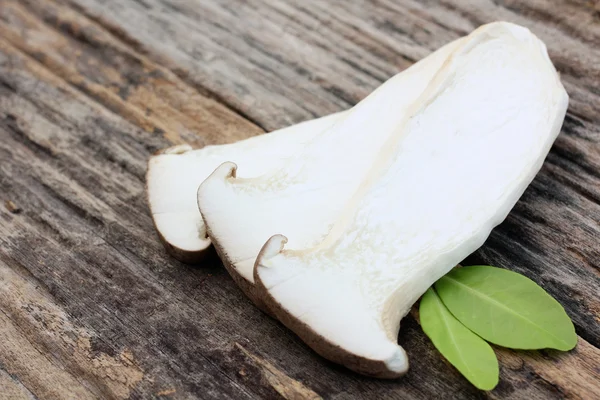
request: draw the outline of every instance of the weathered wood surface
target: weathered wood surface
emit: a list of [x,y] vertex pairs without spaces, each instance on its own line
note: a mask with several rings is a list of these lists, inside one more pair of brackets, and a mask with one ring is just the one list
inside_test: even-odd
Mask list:
[[[600,8],[594,0],[483,1],[355,1],[45,0],[0,0],[0,373],[0,398],[46,399],[131,398],[440,398],[600,398]],[[240,293],[214,256],[199,267],[184,266],[166,255],[153,230],[144,196],[144,174],[148,155],[173,143],[223,143],[350,107],[387,78],[447,42],[497,18],[527,25],[546,42],[572,100],[563,129],[540,174],[506,221],[470,260],[510,268],[533,278],[561,302],[574,321],[580,338],[578,348],[570,353],[498,351],[501,364],[501,384],[491,393],[476,392],[433,348],[411,315],[404,320],[399,339],[413,362],[408,376],[398,381],[380,381],[361,377],[320,359],[287,330],[252,306]]]

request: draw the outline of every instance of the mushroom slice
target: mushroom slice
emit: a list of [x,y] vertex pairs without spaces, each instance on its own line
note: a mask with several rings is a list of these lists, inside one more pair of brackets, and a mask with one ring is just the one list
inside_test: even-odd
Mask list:
[[[319,354],[360,373],[385,378],[398,377],[408,370],[408,360],[403,348],[397,344],[400,321],[419,297],[438,279],[483,244],[493,228],[504,219],[537,173],[559,131],[567,109],[568,97],[548,56],[544,44],[527,29],[508,23],[492,23],[471,33],[428,86],[426,91],[410,108],[410,113],[397,128],[397,133],[381,151],[359,191],[339,214],[328,236],[318,245],[309,249],[296,248],[294,237],[303,235],[297,228],[281,232],[289,235],[288,249],[283,249],[287,239],[280,235],[273,236],[264,246],[256,262],[255,275],[257,290],[270,310]],[[244,227],[241,232],[260,231],[260,227]]]
[[[237,166],[231,162],[224,163],[207,179],[202,183],[198,191],[198,205],[208,229],[208,233],[230,274],[256,304],[263,309],[260,301],[252,292],[254,263],[263,244],[274,234],[280,232],[295,232],[290,238],[294,247],[302,248],[315,245],[323,239],[345,205],[358,189],[370,168],[380,157],[380,150],[393,137],[397,136],[397,129],[411,113],[410,107],[420,95],[457,45],[458,41],[449,44],[389,80],[335,122],[331,128],[316,136],[275,171],[271,171],[257,178],[249,179],[236,176]],[[249,176],[245,171],[251,166],[240,162],[239,174]]]
[[304,122],[266,134],[257,136],[230,144],[209,146],[194,151],[189,145],[180,145],[169,148],[150,158],[147,173],[147,192],[149,205],[156,229],[167,250],[178,260],[188,263],[200,262],[211,243],[206,234],[206,229],[197,205],[196,193],[200,184],[222,163],[229,160],[234,160],[246,166],[244,173],[246,177],[256,177],[276,168],[305,143],[329,127],[343,116],[343,112],[328,116]]

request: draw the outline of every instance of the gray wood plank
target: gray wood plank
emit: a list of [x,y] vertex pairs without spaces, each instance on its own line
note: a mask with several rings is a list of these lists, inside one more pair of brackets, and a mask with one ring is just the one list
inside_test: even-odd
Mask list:
[[[585,1],[565,1],[558,7],[549,1],[378,1],[332,2],[145,0],[0,0],[0,315],[4,344],[0,346],[0,367],[10,376],[38,398],[93,397],[122,398],[370,398],[598,398],[600,354],[599,256],[600,200],[600,14],[595,5]],[[281,325],[259,312],[241,295],[214,255],[199,267],[184,266],[167,256],[155,236],[144,197],[145,163],[152,152],[174,143],[188,142],[197,146],[228,142],[351,106],[386,79],[439,46],[492,19],[506,19],[526,25],[545,40],[572,99],[563,130],[539,176],[505,222],[469,261],[490,263],[515,270],[533,278],[561,302],[575,322],[581,343],[573,353],[497,351],[502,365],[500,386],[491,393],[477,392],[439,355],[421,331],[414,314],[403,321],[399,340],[411,356],[411,372],[399,381],[381,381],[360,377],[321,359]]]

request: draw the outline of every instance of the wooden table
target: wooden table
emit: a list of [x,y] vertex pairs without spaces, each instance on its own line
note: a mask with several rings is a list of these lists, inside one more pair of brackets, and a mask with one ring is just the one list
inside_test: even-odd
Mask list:
[[[99,398],[354,398],[367,399],[504,398],[517,399],[600,398],[600,25],[600,4],[589,0],[566,0],[375,1],[49,0],[0,0],[0,398],[76,399]],[[515,270],[534,279],[564,305],[580,336],[577,349],[568,353],[497,350],[501,366],[501,382],[492,393],[478,392],[438,354],[411,315],[403,321],[399,341],[407,350],[413,366],[405,379],[384,382],[359,376],[321,359],[280,324],[260,312],[243,297],[214,255],[197,268],[178,263],[166,254],[153,229],[144,194],[146,161],[153,152],[178,142],[197,146],[229,142],[350,107],[388,78],[442,45],[485,23],[500,19],[525,25],[543,39],[572,99],[564,126],[540,174],[507,219],[467,263],[483,262]]]

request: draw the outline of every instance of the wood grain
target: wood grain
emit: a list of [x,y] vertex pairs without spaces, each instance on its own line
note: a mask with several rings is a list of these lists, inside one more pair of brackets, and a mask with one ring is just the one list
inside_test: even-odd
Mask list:
[[[0,398],[365,398],[495,398],[536,399],[600,397],[600,67],[600,5],[586,0],[476,1],[343,1],[55,0],[0,0],[0,387]],[[228,142],[350,107],[386,79],[438,47],[484,23],[501,18],[528,26],[544,40],[572,99],[564,127],[540,174],[505,221],[466,263],[486,262],[521,272],[538,282],[564,305],[580,336],[578,348],[570,353],[497,351],[501,364],[501,382],[493,392],[477,392],[435,350],[412,315],[403,321],[399,341],[407,350],[412,363],[409,375],[398,381],[379,381],[358,376],[320,359],[292,334],[253,307],[239,292],[214,255],[200,267],[184,266],[166,255],[154,233],[144,197],[144,176],[147,157],[158,149],[183,141],[197,146]]]

